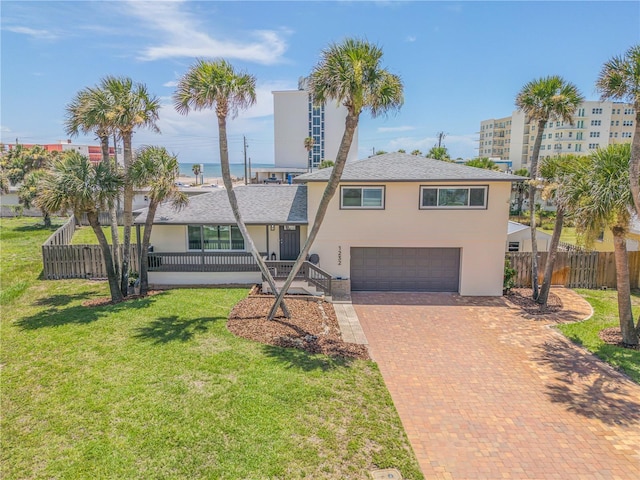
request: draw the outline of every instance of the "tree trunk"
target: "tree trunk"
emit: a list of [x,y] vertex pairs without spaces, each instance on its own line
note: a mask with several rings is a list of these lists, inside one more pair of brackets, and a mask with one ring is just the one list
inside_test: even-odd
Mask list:
[[[110,224],[112,239],[114,269],[118,278],[121,274],[120,268],[121,264],[119,243],[119,234],[117,220],[117,213],[114,201],[112,199],[109,203]],[[106,133],[100,136],[102,162],[109,166],[112,171],[117,171],[117,163],[112,163],[109,154],[109,137]],[[114,137],[114,139],[114,153],[116,146]]]
[[139,273],[140,285],[140,294],[145,295],[148,290],[148,251],[153,223],[158,205],[158,201],[151,200],[148,210],[147,217],[145,221],[144,230],[141,247],[142,249],[140,256],[140,269]]
[[43,224],[45,228],[50,228],[52,224],[51,223],[51,219],[49,213],[46,211],[42,210],[43,220]]
[[[221,166],[223,181],[236,223],[242,234],[245,242],[257,263],[263,276],[267,281],[274,295],[278,293],[274,279],[268,269],[264,260],[261,256],[250,235],[242,218],[232,183],[229,164],[227,139],[226,124],[226,117],[222,115],[218,115],[219,142]],[[283,314],[286,318],[290,318],[290,312],[283,302],[282,307]]]
[[90,225],[95,233],[102,251],[105,263],[112,302],[117,303],[123,301],[124,297],[118,285],[118,278],[115,273],[113,265],[113,260],[110,246],[99,223],[98,212],[87,212],[87,218]]
[[629,274],[628,263],[628,255],[626,246],[625,229],[616,226],[611,228],[613,234],[617,289],[619,319],[623,342],[628,345],[638,345],[639,341],[638,334],[634,326],[634,322],[631,303]]
[[132,133],[122,132],[123,148],[123,154],[125,174],[125,179],[123,207],[124,221],[123,244],[122,266],[121,277],[121,290],[125,296],[128,292],[128,283],[130,264],[131,228],[133,218],[132,214],[133,194],[133,185],[128,177],[128,173],[133,160],[132,143]]
[[541,306],[546,306],[551,285],[554,264],[557,256],[558,247],[563,226],[564,214],[564,208],[558,206],[556,214],[556,217],[554,229],[549,247],[543,281],[537,301]]
[[532,248],[532,296],[534,300],[537,300],[539,294],[538,285],[538,255],[536,229],[535,204],[535,196],[536,190],[535,181],[538,175],[538,159],[542,140],[542,136],[547,119],[539,119],[537,125],[537,130],[532,155],[530,167],[530,177],[533,181],[529,188],[529,202],[530,228]]
[[640,216],[640,101],[636,101],[634,104],[636,115],[635,128],[631,150],[631,157],[629,166],[630,184],[633,200],[637,215]]
[[318,233],[324,218],[330,201],[333,197],[340,182],[343,170],[347,160],[348,154],[359,119],[359,115],[349,111],[345,121],[345,129],[337,155],[335,164],[317,210],[313,225],[310,231],[303,247],[291,271],[288,276],[282,289],[270,311],[268,319],[273,319],[279,306],[298,272],[305,260]]
[[519,217],[522,213],[522,208],[524,197],[524,192],[526,187],[519,185],[518,184],[517,191],[517,207],[518,215]]

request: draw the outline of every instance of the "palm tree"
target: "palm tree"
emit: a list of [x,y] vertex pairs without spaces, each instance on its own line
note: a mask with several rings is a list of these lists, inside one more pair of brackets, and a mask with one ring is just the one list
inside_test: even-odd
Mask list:
[[196,181],[196,186],[198,183],[198,178],[201,172],[201,168],[200,164],[193,164],[192,167],[192,172],[194,173]]
[[422,156],[422,152],[418,149],[416,149],[412,151],[411,154],[412,155],[418,156]]
[[[77,92],[71,102],[66,106],[65,127],[66,133],[72,137],[81,134],[95,133],[100,141],[102,161],[105,165],[110,165],[114,170],[118,168],[116,161],[112,166],[109,151],[109,136],[114,135],[114,149],[116,148],[115,141],[115,128],[113,124],[114,99],[106,90],[94,87],[88,87]],[[110,216],[114,267],[117,276],[121,276],[120,242],[115,199],[108,204]]]
[[598,149],[589,156],[587,162],[573,174],[566,187],[566,193],[569,204],[575,215],[577,230],[583,234],[587,242],[591,243],[604,228],[609,228],[613,234],[619,318],[623,342],[629,345],[639,345],[640,326],[635,326],[631,305],[628,257],[626,246],[626,237],[631,219],[631,212],[634,206],[629,180],[629,166],[632,147],[628,144],[613,144],[604,149]]
[[[516,197],[518,215],[521,215],[522,207],[524,196],[528,188],[528,184],[523,181],[515,182],[512,186],[512,191],[515,193]],[[530,177],[529,171],[525,168],[520,168],[513,172],[513,174],[518,176],[525,177]]]
[[499,167],[495,162],[491,160],[487,157],[479,157],[465,162],[465,165],[472,167],[491,170],[498,171]]
[[128,280],[130,264],[131,246],[131,228],[133,221],[132,209],[134,192],[127,173],[133,161],[132,139],[134,131],[138,128],[143,127],[148,128],[155,132],[160,132],[156,124],[160,107],[160,103],[157,97],[150,95],[145,85],[140,83],[134,83],[129,77],[119,77],[107,76],[101,80],[100,87],[110,98],[113,103],[109,114],[109,118],[114,129],[118,132],[123,144],[123,157],[125,176],[123,203],[124,228],[123,233],[123,250],[121,278],[121,288],[125,296],[128,291]]
[[602,100],[610,99],[628,101],[634,105],[635,113],[635,129],[632,142],[630,169],[630,183],[636,211],[640,216],[640,43],[628,49],[624,56],[615,56],[604,64],[596,83],[596,89],[600,91]]
[[450,162],[451,160],[450,156],[446,147],[442,146],[434,146],[427,152],[426,157],[438,160]]
[[[538,176],[538,161],[543,132],[546,123],[550,120],[560,119],[572,124],[574,111],[584,98],[575,85],[558,76],[549,76],[534,80],[525,84],[516,97],[515,102],[517,108],[526,114],[529,121],[535,124],[536,134],[530,165],[530,179],[535,180]],[[535,195],[536,187],[535,182],[530,182],[529,189],[529,202],[530,224],[532,244],[532,279],[533,299],[536,300],[538,296],[538,274],[535,206]]]
[[[24,208],[29,209],[37,205],[36,200],[41,191],[42,182],[46,177],[47,173],[47,169],[37,169],[26,174],[20,187],[18,190],[18,195],[19,203],[22,204]],[[50,212],[41,206],[40,208],[43,218],[43,223],[46,228],[51,227],[51,223]]]
[[552,279],[554,263],[556,258],[568,203],[567,192],[567,186],[570,182],[573,174],[583,168],[589,157],[572,155],[561,155],[547,158],[542,161],[539,166],[539,173],[543,183],[542,196],[543,200],[553,200],[556,206],[556,215],[554,228],[548,251],[543,280],[537,300],[538,304],[545,306],[547,303]]
[[314,144],[314,140],[313,137],[306,137],[304,140],[304,148],[307,150],[308,154],[308,169],[312,169],[312,159],[311,152],[313,148]]
[[330,177],[319,205],[314,221],[304,245],[288,277],[269,314],[270,319],[274,318],[279,305],[305,260],[317,235],[327,210],[328,206],[338,187],[361,112],[367,109],[373,118],[393,110],[398,110],[403,103],[403,86],[400,78],[388,72],[380,64],[383,53],[381,48],[364,40],[349,38],[338,44],[333,44],[323,51],[319,62],[314,68],[310,76],[309,86],[315,101],[322,104],[332,100],[343,104],[347,110],[344,132]]
[[97,238],[102,251],[105,263],[112,302],[119,302],[124,298],[118,283],[118,278],[114,269],[111,251],[110,247],[99,222],[99,212],[118,195],[123,184],[124,180],[121,174],[114,172],[108,165],[101,163],[93,166],[88,158],[75,151],[69,151],[55,160],[50,171],[42,183],[41,192],[35,200],[39,207],[51,212],[64,212],[70,210],[79,217],[85,214]]
[[[240,109],[246,109],[256,102],[255,83],[255,77],[247,73],[237,72],[231,64],[221,59],[214,61],[198,60],[180,80],[173,97],[175,107],[178,112],[187,115],[191,109],[195,110],[214,109],[218,120],[220,160],[223,180],[236,223],[261,271],[273,292],[277,292],[275,282],[251,237],[242,218],[232,183],[230,170],[227,135],[227,118],[230,114],[233,119]],[[281,308],[288,318],[289,313],[285,305]]]
[[176,209],[180,209],[188,203],[188,196],[175,185],[179,172],[179,165],[176,156],[170,155],[164,147],[149,146],[141,149],[138,153],[128,172],[129,179],[133,186],[141,188],[149,187],[148,197],[149,203],[142,240],[140,260],[140,294],[145,295],[148,290],[148,251],[153,224],[157,208],[162,202],[170,201]]

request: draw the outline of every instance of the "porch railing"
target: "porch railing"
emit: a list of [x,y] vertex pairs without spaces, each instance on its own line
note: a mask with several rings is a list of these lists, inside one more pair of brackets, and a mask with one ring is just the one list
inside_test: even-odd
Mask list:
[[[259,268],[251,253],[245,252],[150,252],[148,255],[148,272],[258,272]],[[263,256],[267,253],[261,253]]]
[[[327,295],[331,295],[331,275],[310,262],[305,261],[296,275],[295,279],[306,281],[325,293]],[[274,278],[281,280],[287,278],[295,262],[293,261],[267,261],[266,264]]]

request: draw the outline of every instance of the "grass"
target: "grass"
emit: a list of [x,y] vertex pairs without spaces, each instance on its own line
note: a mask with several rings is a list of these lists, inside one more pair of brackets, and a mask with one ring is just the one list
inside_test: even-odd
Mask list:
[[82,307],[83,300],[107,296],[106,283],[81,280],[39,281],[39,244],[51,233],[28,225],[24,220],[3,220],[0,228],[3,293],[24,282],[18,295],[3,297],[1,411],[2,441],[0,475],[1,479],[35,478],[83,478],[366,479],[370,468],[398,467],[406,479],[423,478],[376,364],[366,361],[343,361],[299,351],[266,346],[233,336],[225,326],[228,310],[248,293],[241,289],[214,289],[174,290],[117,305]]
[[[76,229],[71,242],[73,245],[94,244],[98,244],[97,238],[93,230],[90,226],[83,226]],[[111,244],[112,240],[111,228],[107,226],[108,227],[102,227],[103,232],[104,232],[108,242]],[[134,244],[137,242],[137,236],[136,229],[134,226],[131,230],[131,243]],[[123,242],[124,234],[124,227],[120,226],[118,228],[119,232],[118,237],[121,244]]]
[[[592,306],[594,310],[594,315],[586,321],[558,326],[559,330],[574,342],[586,348],[600,358],[622,371],[637,383],[640,383],[640,351],[627,349],[605,344],[598,336],[598,332],[605,328],[619,326],[617,307],[617,292],[612,290],[601,291],[597,290],[582,290],[575,290],[586,299]],[[640,309],[640,292],[634,292],[632,297],[634,317],[639,319]]]

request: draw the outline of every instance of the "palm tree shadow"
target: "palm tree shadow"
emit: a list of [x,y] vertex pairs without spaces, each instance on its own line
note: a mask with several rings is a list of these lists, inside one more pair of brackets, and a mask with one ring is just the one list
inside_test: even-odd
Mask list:
[[76,300],[84,300],[95,296],[99,293],[95,291],[91,291],[82,293],[64,295],[51,295],[37,300],[34,304],[35,305],[41,306],[58,307],[66,305]]
[[596,359],[591,356],[568,347],[563,343],[553,343],[547,342],[539,347],[539,353],[535,360],[549,367],[558,374],[547,381],[546,394],[552,402],[565,405],[568,410],[578,415],[593,419],[597,419],[608,425],[616,425],[629,426],[640,423],[640,396],[633,394],[629,389],[625,377],[615,372],[608,371],[602,367]]
[[321,354],[313,354],[297,348],[281,347],[266,344],[261,346],[264,354],[285,364],[286,368],[307,371],[311,371],[318,370],[327,371],[339,368],[345,368],[350,366],[354,359],[353,358],[334,356],[329,356]]
[[176,315],[158,318],[153,320],[147,325],[137,329],[134,338],[141,340],[148,340],[157,345],[164,344],[175,341],[184,342],[190,341],[194,336],[202,334],[208,331],[211,324],[217,321],[226,320],[224,317],[206,317],[186,319],[180,318]]
[[59,306],[83,297],[83,294],[76,295],[64,295],[56,296],[52,300],[42,299],[41,305],[49,306],[49,308],[39,311],[35,314],[16,320],[15,325],[23,330],[36,330],[41,328],[54,327],[73,324],[81,325],[91,323],[124,309],[138,309],[147,308],[152,301],[154,301],[153,297],[147,297],[142,299],[97,307],[87,307],[80,305],[64,308],[59,308]]

